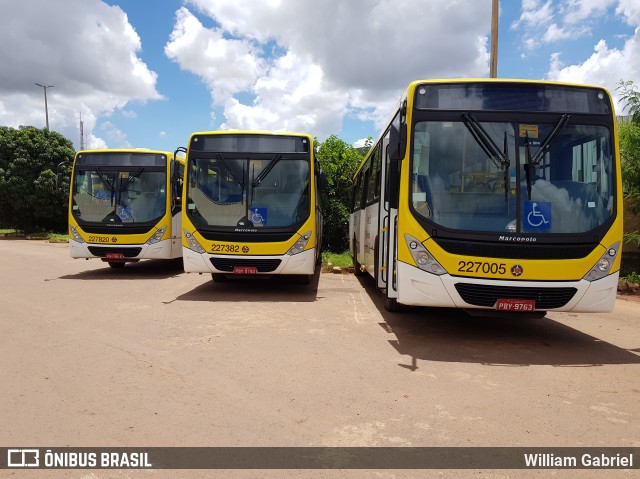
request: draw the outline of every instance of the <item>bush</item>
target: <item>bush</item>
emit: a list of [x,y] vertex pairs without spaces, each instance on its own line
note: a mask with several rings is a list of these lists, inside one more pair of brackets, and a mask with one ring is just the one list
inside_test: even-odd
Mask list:
[[340,253],[348,249],[349,245],[348,230],[349,208],[351,200],[352,178],[363,158],[357,149],[333,135],[317,146],[316,155],[320,162],[323,173],[325,185],[321,193],[321,200],[324,213],[324,225],[323,240],[324,248],[329,251]]
[[34,127],[21,127],[17,129],[6,127],[0,127],[0,227],[17,229],[29,233],[39,231],[66,231],[67,224],[68,179],[61,190],[56,191],[57,168],[60,163],[72,160],[75,153],[72,143],[58,133],[45,129],[38,129]]

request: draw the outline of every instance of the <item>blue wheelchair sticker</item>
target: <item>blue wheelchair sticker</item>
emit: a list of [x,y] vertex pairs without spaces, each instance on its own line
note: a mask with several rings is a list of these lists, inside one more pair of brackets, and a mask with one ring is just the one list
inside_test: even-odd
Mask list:
[[116,215],[124,222],[128,222],[133,221],[133,218],[132,213],[129,207],[118,205],[116,208]]
[[254,226],[261,226],[267,224],[267,208],[251,207],[249,211],[249,219]]
[[527,201],[524,205],[524,223],[525,229],[546,230],[550,230],[552,225],[551,202]]

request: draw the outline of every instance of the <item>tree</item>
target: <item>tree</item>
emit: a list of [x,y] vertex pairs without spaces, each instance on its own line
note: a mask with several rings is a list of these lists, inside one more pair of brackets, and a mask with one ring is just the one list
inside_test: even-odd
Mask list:
[[324,179],[324,187],[321,193],[321,197],[324,213],[324,227],[323,240],[324,248],[332,252],[341,253],[347,250],[349,245],[348,230],[349,207],[351,203],[352,185],[353,176],[363,158],[358,150],[334,135],[330,135],[323,143],[317,145],[316,156],[320,161]]
[[[626,102],[623,111],[629,110],[631,117],[631,122],[620,122],[618,127],[619,133],[623,188],[627,207],[635,214],[640,213],[640,92],[631,81],[619,81],[617,89],[620,93],[620,98]],[[625,235],[625,241],[640,245],[640,232],[635,231]]]
[[72,160],[75,153],[72,143],[57,132],[28,126],[22,126],[17,129],[6,127],[0,127],[0,226],[30,232],[49,230],[56,231],[65,231],[67,223],[68,178],[60,190],[56,190],[56,182],[57,168],[60,163]]

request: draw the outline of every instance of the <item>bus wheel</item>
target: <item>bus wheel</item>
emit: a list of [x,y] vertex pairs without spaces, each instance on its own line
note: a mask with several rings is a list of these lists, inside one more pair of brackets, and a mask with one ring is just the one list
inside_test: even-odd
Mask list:
[[385,301],[384,306],[386,311],[394,313],[396,312],[400,312],[402,309],[402,304],[398,303],[398,302],[395,298],[391,298],[387,297],[385,293]]
[[358,261],[357,256],[356,242],[354,238],[353,247],[353,255],[354,271],[354,275],[356,276],[360,276],[364,275],[364,272],[362,266]]
[[125,262],[108,262],[108,265],[112,268],[116,269],[120,269],[124,268],[125,264]]
[[217,273],[212,273],[212,278],[214,282],[218,282],[219,283],[224,282],[228,282],[229,280],[227,276],[228,275]]

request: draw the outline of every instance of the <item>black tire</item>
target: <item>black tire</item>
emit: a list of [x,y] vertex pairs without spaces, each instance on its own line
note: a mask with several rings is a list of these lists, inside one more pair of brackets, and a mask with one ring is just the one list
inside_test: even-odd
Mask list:
[[227,276],[228,275],[217,273],[212,273],[212,278],[214,282],[221,283],[228,282],[229,280]]
[[385,292],[385,301],[384,306],[386,311],[394,313],[402,311],[402,304],[398,303],[396,299],[387,297]]
[[120,269],[124,268],[125,264],[125,262],[108,262],[108,265],[112,268],[116,269]]
[[311,284],[313,276],[314,275],[297,275],[296,277],[299,283],[303,285],[307,285]]
[[357,256],[357,244],[355,239],[354,237],[353,244],[353,255],[354,271],[354,275],[356,276],[360,276],[364,275],[365,271],[364,273],[362,266],[358,261]]

